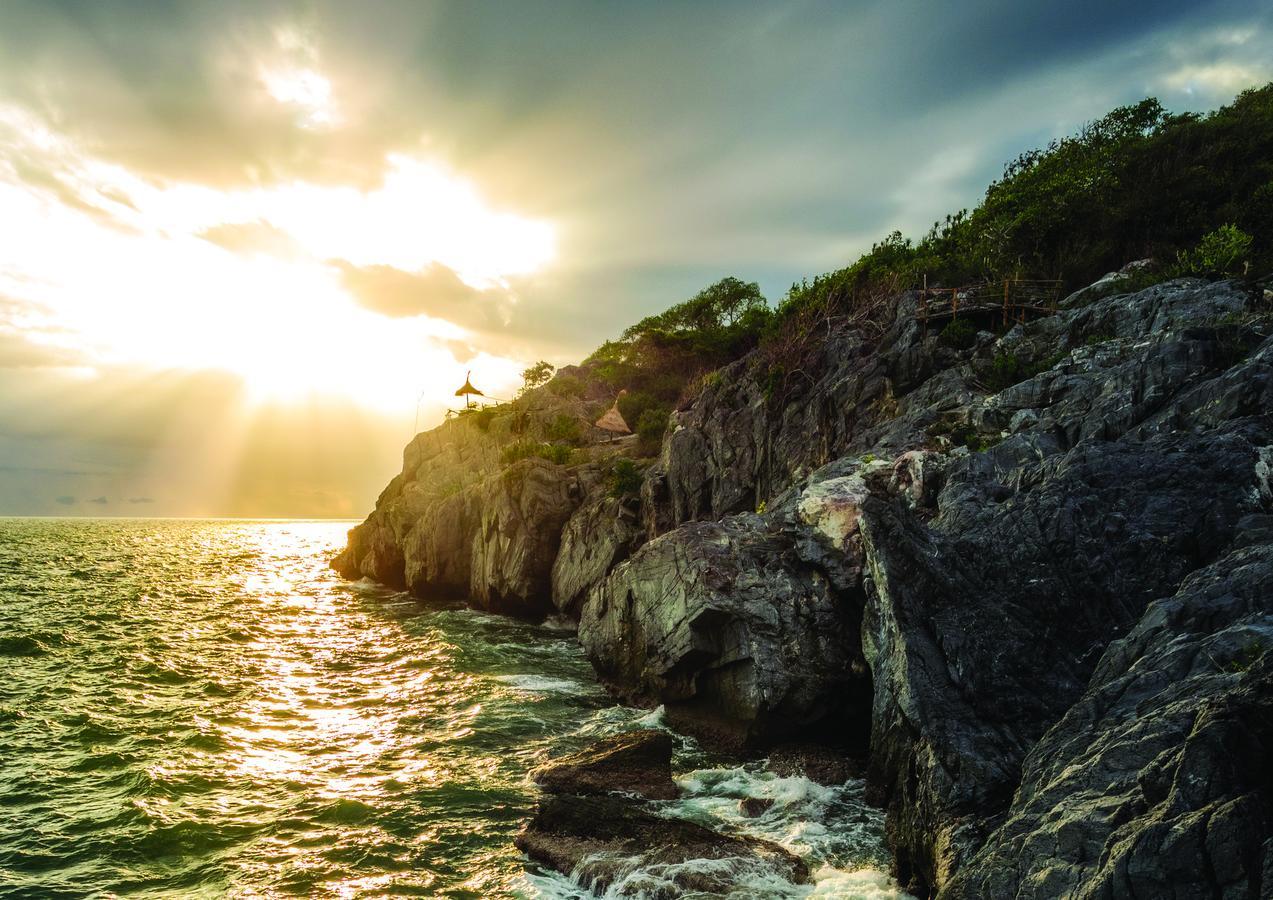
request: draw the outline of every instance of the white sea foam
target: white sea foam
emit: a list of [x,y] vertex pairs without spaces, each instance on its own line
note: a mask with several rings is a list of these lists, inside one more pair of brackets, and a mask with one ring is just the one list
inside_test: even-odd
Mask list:
[[[663,815],[691,820],[723,832],[747,835],[776,842],[802,858],[812,871],[813,884],[799,885],[787,881],[773,867],[757,859],[691,860],[674,865],[645,863],[638,855],[620,861],[618,876],[602,894],[587,891],[591,870],[603,864],[612,871],[616,860],[610,857],[587,860],[568,878],[556,874],[529,873],[522,889],[523,896],[556,900],[600,897],[604,900],[639,900],[682,893],[676,887],[677,875],[718,873],[731,886],[723,893],[710,895],[731,900],[758,898],[787,900],[903,900],[908,897],[886,872],[882,814],[863,803],[861,781],[851,781],[839,786],[824,786],[799,776],[781,777],[756,763],[745,766],[704,768],[688,772],[676,778],[682,797],[657,805]],[[758,817],[750,818],[741,813],[740,801],[749,798],[773,800],[772,805]],[[661,721],[660,711],[655,711],[654,721]]]
[[501,682],[519,690],[542,693],[557,693],[580,694],[588,692],[586,686],[578,681],[532,674],[508,674],[493,676],[494,680]]

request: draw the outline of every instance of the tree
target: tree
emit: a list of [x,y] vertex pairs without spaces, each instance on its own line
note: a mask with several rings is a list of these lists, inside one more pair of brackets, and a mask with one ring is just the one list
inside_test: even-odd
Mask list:
[[555,367],[546,361],[541,360],[523,370],[522,375],[524,383],[519,394],[523,394],[548,382],[555,372]]

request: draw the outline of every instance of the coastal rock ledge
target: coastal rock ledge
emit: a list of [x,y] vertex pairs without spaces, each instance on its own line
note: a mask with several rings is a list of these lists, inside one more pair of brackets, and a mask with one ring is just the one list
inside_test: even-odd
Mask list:
[[[916,293],[893,296],[883,321],[828,317],[779,375],[763,346],[716,373],[672,415],[657,456],[639,461],[641,488],[616,489],[614,460],[637,455],[636,443],[586,448],[563,465],[537,458],[503,462],[513,435],[500,424],[457,419],[412,440],[398,475],[333,565],[349,578],[369,577],[428,598],[457,595],[486,610],[577,620],[579,639],[603,682],[620,698],[666,708],[668,724],[741,752],[762,752],[789,740],[821,745],[865,768],[867,799],[885,809],[896,877],[916,897],[1273,897],[1273,456],[1273,303],[1264,285],[1231,280],[1175,279],[1128,292],[1129,276],[1072,295],[1051,315],[1001,328],[993,318],[973,319],[956,343],[916,322]],[[680,862],[732,855],[808,878],[786,851],[651,814],[642,799],[593,792],[608,781],[635,794],[665,793],[657,738],[638,737],[538,775],[550,790],[517,846],[598,891],[624,873],[581,862],[647,854],[680,873],[682,890],[714,890]],[[597,405],[585,366],[571,371],[575,392],[531,391],[518,432]]]

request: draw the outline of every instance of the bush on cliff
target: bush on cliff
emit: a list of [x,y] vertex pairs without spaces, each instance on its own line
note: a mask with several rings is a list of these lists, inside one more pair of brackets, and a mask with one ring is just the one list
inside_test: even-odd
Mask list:
[[629,393],[620,400],[620,410],[627,422],[637,424],[648,410],[668,410],[677,402],[687,384],[745,354],[755,347],[772,314],[756,283],[747,283],[729,276],[658,315],[649,316],[625,330],[618,340],[605,342],[583,364],[615,392],[625,388]]
[[628,458],[617,459],[607,474],[607,487],[609,496],[619,499],[639,494],[642,483],[642,472],[638,465],[632,460]]
[[558,465],[570,465],[575,459],[576,451],[572,447],[562,444],[543,443],[530,441],[518,441],[505,447],[501,453],[501,462],[505,465],[510,465],[525,458],[536,457],[541,458]]
[[[930,284],[959,284],[1017,276],[1063,279],[1068,289],[1085,285],[1129,260],[1149,257],[1170,260],[1184,253],[1190,265],[1235,275],[1246,261],[1260,274],[1273,269],[1273,86],[1244,91],[1231,104],[1207,114],[1170,114],[1153,98],[1116,109],[1074,134],[1011,160],[975,209],[957,212],[936,223],[917,244],[895,231],[848,267],[794,284],[778,307],[769,339],[789,339],[789,321],[819,310],[818,319],[854,311],[892,284],[901,289],[917,287],[926,275]],[[1237,233],[1248,235],[1250,243],[1241,242]]]

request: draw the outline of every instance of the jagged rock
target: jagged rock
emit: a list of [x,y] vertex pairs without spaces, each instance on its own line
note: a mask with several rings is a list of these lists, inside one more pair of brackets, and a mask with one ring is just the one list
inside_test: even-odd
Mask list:
[[602,894],[612,885],[626,878],[625,888],[636,890],[642,872],[654,870],[658,876],[642,896],[668,898],[689,895],[719,896],[738,889],[741,881],[765,874],[797,885],[809,882],[809,868],[797,857],[776,844],[754,838],[721,834],[685,820],[653,815],[638,801],[616,796],[545,795],[534,816],[514,843],[534,861],[568,875],[595,894]]
[[833,748],[818,744],[785,743],[775,747],[768,753],[768,768],[781,777],[801,776],[824,786],[839,786],[853,778],[860,778],[864,772],[864,765],[861,759],[851,757]]
[[539,459],[525,459],[510,467],[485,483],[478,505],[479,514],[472,546],[470,600],[479,607],[500,612],[541,615],[551,610],[551,574],[565,524],[582,500],[585,489],[578,473]]
[[1174,597],[1152,604],[1133,631],[1107,648],[1084,695],[1031,751],[1024,764],[1021,785],[1004,822],[942,892],[943,898],[1016,897],[1029,900],[1057,897],[1257,897],[1273,891],[1273,767],[1273,558],[1273,544],[1239,550],[1188,579]]
[[594,590],[580,620],[579,638],[600,676],[624,696],[666,704],[669,717],[698,732],[712,731],[718,739],[741,742],[832,723],[844,726],[847,707],[861,699],[861,677],[852,670],[856,652],[851,618],[824,575],[795,558],[791,534],[769,528],[761,517],[750,514],[714,523],[689,524],[647,543]]
[[651,518],[668,526],[753,510],[807,473],[845,452],[857,417],[885,404],[889,393],[883,361],[870,357],[870,345],[855,331],[843,325],[830,327],[827,339],[810,350],[813,356],[804,370],[819,376],[813,385],[794,375],[775,387],[766,368],[755,357],[747,357],[722,370],[721,377],[703,391],[689,409],[675,413],[661,453],[659,468],[651,476],[663,480],[659,493],[665,497],[666,507]]
[[869,574],[863,640],[875,688],[869,785],[872,796],[887,803],[889,827],[902,880],[921,892],[941,887],[980,841],[985,822],[1008,807],[1026,753],[1078,698],[1107,642],[1124,634],[1154,598],[1173,591],[1188,573],[1211,562],[1232,542],[1243,516],[1263,510],[1256,470],[1273,438],[1273,420],[1244,421],[1204,435],[1161,435],[1142,442],[1091,442],[1028,465],[1012,442],[953,463],[939,499],[939,514],[926,525],[901,507],[868,497],[861,524]]
[[619,563],[626,559],[642,540],[644,533],[637,516],[626,502],[598,492],[573,514],[562,532],[560,549],[552,568],[551,579],[552,600],[556,609],[565,616],[577,619],[583,603],[592,589]]
[[905,503],[912,509],[926,509],[934,507],[949,460],[945,454],[927,450],[912,450],[904,453],[894,460],[889,492],[902,497]]
[[1081,306],[1126,290],[1127,286],[1133,283],[1136,276],[1151,269],[1155,263],[1152,259],[1142,259],[1127,263],[1119,270],[1107,273],[1095,282],[1067,296],[1061,303],[1061,307],[1066,308]]
[[656,800],[671,800],[677,797],[678,791],[671,775],[671,760],[674,747],[671,736],[663,731],[648,729],[625,733],[602,739],[585,749],[552,762],[533,771],[530,776],[542,789],[551,793],[589,794],[628,793]]

